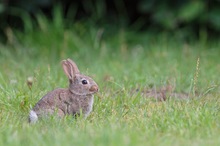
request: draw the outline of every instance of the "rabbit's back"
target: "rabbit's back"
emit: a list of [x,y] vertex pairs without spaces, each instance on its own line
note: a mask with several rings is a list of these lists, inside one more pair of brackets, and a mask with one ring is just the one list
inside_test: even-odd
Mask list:
[[34,111],[36,112],[46,110],[44,109],[48,109],[61,108],[59,107],[63,104],[61,103],[63,99],[61,99],[60,94],[66,93],[67,91],[67,89],[57,88],[59,89],[56,89],[48,93],[40,99],[34,107],[33,110]]
[[30,110],[29,117],[29,122],[34,123],[38,120],[39,117],[48,116],[46,115],[53,114],[56,109],[59,109],[58,112],[59,116],[63,116],[64,114],[62,110],[61,109],[63,109],[61,102],[60,93],[68,92],[64,89],[58,88],[60,89],[56,89],[48,93],[39,100],[31,111]]
[[72,92],[68,89],[64,89],[61,88],[57,89],[56,89],[48,93],[38,101],[38,102],[31,111],[29,116],[29,120],[30,122],[33,121],[38,120],[38,117],[41,117],[54,114],[55,111],[57,113],[59,117],[62,117],[66,115],[79,115],[82,111],[82,113],[86,118],[92,110],[93,102],[94,98],[93,95],[78,95],[71,93]]

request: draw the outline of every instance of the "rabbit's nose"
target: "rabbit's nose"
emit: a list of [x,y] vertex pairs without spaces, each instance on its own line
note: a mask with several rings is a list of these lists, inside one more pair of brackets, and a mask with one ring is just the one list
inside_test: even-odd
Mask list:
[[98,86],[94,85],[90,87],[92,88],[89,89],[89,91],[94,92],[98,92]]

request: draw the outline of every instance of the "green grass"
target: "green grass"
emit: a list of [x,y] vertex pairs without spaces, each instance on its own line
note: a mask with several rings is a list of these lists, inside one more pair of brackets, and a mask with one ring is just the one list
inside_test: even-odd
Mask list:
[[[93,146],[104,145],[112,145],[116,146],[127,145],[204,145],[219,145],[220,141],[219,137],[220,133],[220,93],[220,80],[219,76],[220,68],[219,60],[220,48],[220,42],[216,41],[204,43],[200,41],[193,43],[187,43],[179,39],[171,38],[164,34],[154,37],[145,32],[139,34],[124,30],[112,32],[104,29],[98,29],[84,25],[76,24],[69,29],[65,29],[57,30],[52,24],[44,26],[48,28],[38,30],[34,30],[25,34],[19,32],[13,31],[8,39],[8,44],[0,46],[0,145],[14,146],[19,145],[25,146],[44,145],[52,145],[56,146],[65,145],[89,145]],[[44,95],[49,91],[59,87],[68,87],[67,79],[62,70],[60,63],[61,59],[71,58],[78,64],[80,71],[93,77],[100,87],[100,91],[95,97],[94,108],[90,116],[85,120],[81,118],[76,120],[70,117],[62,119],[51,119],[40,121],[34,125],[29,125],[27,121],[28,113],[31,107]],[[170,97],[166,101],[162,102],[157,101],[153,98],[145,98],[140,93],[134,94],[130,93],[136,89],[144,89],[154,87],[158,89],[168,85],[172,85],[177,93],[188,93],[192,95],[189,99],[178,99]],[[26,82],[28,77],[34,77],[33,87],[29,89]],[[201,60],[197,63],[198,58]]]

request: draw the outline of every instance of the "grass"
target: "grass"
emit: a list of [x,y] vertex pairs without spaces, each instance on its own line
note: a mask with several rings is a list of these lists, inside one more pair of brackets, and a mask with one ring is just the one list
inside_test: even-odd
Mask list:
[[[113,32],[103,29],[96,29],[96,27],[79,24],[75,24],[69,29],[64,28],[59,30],[51,24],[43,26],[45,28],[38,30],[34,30],[25,34],[8,29],[8,44],[0,46],[0,145],[14,146],[19,145],[26,146],[33,145],[92,145],[96,146],[101,145],[169,145],[219,145],[220,125],[220,116],[219,112],[220,108],[219,91],[220,80],[219,75],[220,69],[219,60],[220,46],[219,41],[207,43],[200,42],[186,43],[180,39],[170,38],[164,34],[153,37],[146,32],[140,33],[136,33],[121,29],[117,32]],[[34,125],[29,125],[27,121],[28,113],[31,107],[44,95],[49,91],[59,87],[68,87],[67,79],[62,70],[60,63],[61,59],[71,58],[75,60],[82,72],[93,77],[100,87],[100,92],[95,96],[94,109],[90,116],[85,120],[81,118],[76,120],[70,117],[62,119],[56,119],[52,118],[47,120],[41,121]],[[175,93],[188,93],[191,95],[189,99],[178,99],[170,97],[166,101],[162,102],[158,101],[153,98],[144,98],[140,92],[131,95],[132,91],[154,87],[158,89],[171,84],[175,89]],[[28,77],[33,77],[33,84],[31,88],[27,87],[27,81]],[[44,18],[38,17],[39,21]]]

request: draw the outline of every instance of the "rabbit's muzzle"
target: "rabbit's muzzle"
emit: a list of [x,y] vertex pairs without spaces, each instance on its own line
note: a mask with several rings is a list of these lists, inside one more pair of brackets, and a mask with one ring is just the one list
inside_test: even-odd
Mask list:
[[99,91],[97,90],[99,90],[97,85],[95,85],[91,86],[91,88],[89,90],[89,91],[95,93]]

